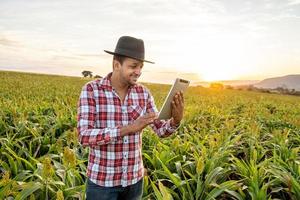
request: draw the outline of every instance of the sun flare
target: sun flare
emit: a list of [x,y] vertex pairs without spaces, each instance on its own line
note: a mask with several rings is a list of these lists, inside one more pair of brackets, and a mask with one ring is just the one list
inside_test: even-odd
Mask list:
[[245,47],[242,38],[238,39],[239,38],[231,39],[215,40],[204,41],[200,47],[194,52],[198,52],[196,56],[198,61],[197,73],[198,73],[202,80],[206,81],[210,81],[227,80],[237,79],[244,73],[248,71],[244,63],[247,62],[249,53]]

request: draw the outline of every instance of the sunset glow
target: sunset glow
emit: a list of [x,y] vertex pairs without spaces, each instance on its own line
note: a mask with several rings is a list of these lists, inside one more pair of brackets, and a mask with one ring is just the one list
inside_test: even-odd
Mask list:
[[224,2],[220,0],[182,1],[122,1],[118,0],[110,1],[71,1],[67,0],[57,1],[39,1],[1,0],[0,5],[0,70],[30,71],[34,72],[80,76],[82,70],[90,70],[103,76],[111,71],[111,56],[103,52],[104,49],[113,50],[119,37],[123,35],[129,35],[144,39],[147,59],[155,61],[155,65],[145,64],[144,71],[140,81],[165,82],[170,82],[177,77],[181,77],[196,81],[207,81],[241,79],[250,79],[254,80],[283,75],[300,73],[300,1],[296,0],[278,1],[261,1],[257,0]]

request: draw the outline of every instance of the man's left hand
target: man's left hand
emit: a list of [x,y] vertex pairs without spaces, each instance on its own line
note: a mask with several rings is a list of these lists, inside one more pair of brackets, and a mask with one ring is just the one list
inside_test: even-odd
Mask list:
[[183,117],[184,104],[184,100],[183,93],[182,91],[177,93],[176,93],[173,99],[171,107],[171,112],[173,120],[171,121],[173,124],[174,125],[179,125]]

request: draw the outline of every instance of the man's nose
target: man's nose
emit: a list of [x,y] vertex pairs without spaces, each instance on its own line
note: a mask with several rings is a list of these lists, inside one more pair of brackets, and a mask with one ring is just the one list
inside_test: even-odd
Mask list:
[[142,68],[141,67],[137,67],[139,68],[136,68],[135,73],[137,75],[141,75]]

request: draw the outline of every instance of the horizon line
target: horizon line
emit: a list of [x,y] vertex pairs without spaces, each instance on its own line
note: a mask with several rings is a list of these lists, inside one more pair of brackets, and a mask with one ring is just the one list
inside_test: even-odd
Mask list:
[[[201,83],[213,83],[222,82],[241,81],[260,81],[271,78],[275,78],[287,76],[292,75],[300,75],[300,74],[286,74],[288,75],[277,76],[273,76],[268,78],[260,79],[239,79],[223,80],[205,81],[205,80],[191,81],[192,85],[193,84],[199,85]],[[0,68],[0,71],[9,72],[26,73],[40,75],[46,75],[61,76],[78,78],[82,78],[84,76],[77,75],[79,76],[74,75],[70,75],[54,73],[40,72],[28,70],[29,71],[15,70],[11,69],[9,70]],[[147,82],[142,81],[140,82],[148,83],[152,83],[165,84],[169,85],[172,83],[168,83],[157,81],[145,81]],[[100,74],[94,74],[103,77],[107,76],[106,75],[104,76],[98,75]],[[154,72],[157,73],[167,73],[165,72]],[[195,73],[188,73],[191,74],[197,74]],[[175,73],[177,72],[172,72]]]

